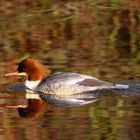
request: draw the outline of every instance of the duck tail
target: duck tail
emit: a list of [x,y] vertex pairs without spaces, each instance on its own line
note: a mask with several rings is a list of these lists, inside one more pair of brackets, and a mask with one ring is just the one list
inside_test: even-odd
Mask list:
[[140,86],[136,86],[135,84],[126,84],[128,85],[120,84],[115,84],[114,91],[115,89],[115,93],[119,94],[119,95],[127,97],[134,96],[140,96]]
[[115,84],[112,88],[108,89],[110,88],[105,89],[101,89],[94,92],[97,97],[102,97],[110,95],[119,95],[123,97],[136,97],[134,96],[140,97],[140,85],[138,86],[137,86],[134,84],[120,84],[119,83]]
[[115,84],[115,89],[120,89],[120,90],[124,89],[128,89],[129,87],[129,85],[117,84]]

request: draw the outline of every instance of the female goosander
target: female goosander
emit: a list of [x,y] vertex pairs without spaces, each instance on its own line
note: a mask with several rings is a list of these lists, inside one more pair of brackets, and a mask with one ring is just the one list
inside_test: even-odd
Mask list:
[[58,106],[63,106],[63,104],[69,107],[70,106],[78,106],[90,103],[95,101],[99,98],[93,93],[96,91],[110,89],[127,89],[128,87],[127,85],[115,84],[103,81],[100,80],[91,76],[89,76],[82,74],[66,72],[60,72],[49,75],[50,71],[47,69],[40,63],[36,60],[32,58],[27,58],[20,62],[18,65],[17,71],[13,73],[6,74],[5,76],[22,75],[27,75],[28,77],[24,84],[27,89],[34,91],[39,93],[40,97],[46,101],[51,104],[54,104]]

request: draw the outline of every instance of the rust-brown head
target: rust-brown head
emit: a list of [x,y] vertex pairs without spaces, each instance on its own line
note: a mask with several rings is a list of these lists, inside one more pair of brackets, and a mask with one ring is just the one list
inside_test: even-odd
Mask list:
[[28,80],[31,81],[35,81],[43,79],[45,76],[49,75],[50,71],[43,66],[38,60],[32,58],[28,58],[23,60],[18,64],[17,71],[13,73],[5,74],[6,77],[10,76],[19,75],[26,75],[28,76]]

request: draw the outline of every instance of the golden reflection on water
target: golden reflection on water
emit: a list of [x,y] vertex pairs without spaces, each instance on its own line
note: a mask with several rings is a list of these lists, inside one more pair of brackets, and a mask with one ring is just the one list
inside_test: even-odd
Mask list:
[[[14,140],[16,139],[25,140],[35,139],[40,140],[51,139],[60,139],[75,140],[79,139],[100,140],[139,140],[140,125],[139,122],[140,116],[139,107],[140,109],[139,99],[135,98],[128,98],[110,97],[86,106],[75,108],[64,108],[50,107],[42,102],[26,100],[23,94],[19,93],[7,93],[5,89],[8,86],[24,81],[22,78],[16,78],[7,79],[3,77],[4,74],[15,70],[18,62],[24,58],[32,56],[41,60],[44,64],[52,69],[52,72],[59,71],[70,71],[88,74],[107,81],[130,80],[135,80],[140,79],[140,53],[139,49],[140,39],[139,25],[140,9],[138,1],[110,1],[106,2],[102,1],[71,1],[61,2],[56,0],[56,3],[49,1],[27,1],[1,1],[0,10],[0,72],[1,76],[0,87],[0,140]],[[28,104],[28,107],[25,109],[28,113],[22,118],[19,117],[19,112],[15,109],[9,109],[4,106],[7,105],[19,105],[22,104]],[[35,104],[41,107],[40,109],[36,110]],[[33,105],[35,110],[30,111]]]

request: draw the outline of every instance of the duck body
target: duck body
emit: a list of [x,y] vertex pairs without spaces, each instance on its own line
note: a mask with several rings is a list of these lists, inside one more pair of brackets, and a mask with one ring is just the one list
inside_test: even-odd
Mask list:
[[46,94],[51,94],[59,96],[68,96],[78,94],[82,94],[89,91],[89,92],[94,91],[100,89],[110,88],[114,88],[114,85],[111,83],[102,81],[91,76],[89,76],[81,74],[75,73],[64,72],[60,72],[50,75],[50,76],[45,78],[40,82],[35,90]]
[[108,82],[102,81],[94,77],[82,74],[66,72],[59,72],[49,75],[49,73],[47,69],[37,61],[31,58],[29,58],[20,62],[19,64],[16,72],[8,74],[5,76],[18,75],[25,75],[25,73],[28,77],[26,81],[25,82],[25,86],[26,88],[39,94],[40,97],[47,102],[54,105],[59,106],[69,107],[85,105],[86,104],[99,100],[102,94],[99,94],[99,91],[107,92],[112,90],[123,89],[127,89],[128,87],[127,85],[123,85],[115,84]]
[[[91,103],[97,101],[102,98],[103,98],[103,93],[109,93],[116,89],[116,85],[108,82],[102,81],[94,77],[76,73],[62,72],[57,72],[59,73],[55,73],[43,79],[38,85],[35,89],[31,89],[31,90],[35,90],[38,94],[39,92],[40,97],[48,103],[49,103],[56,106],[63,107],[73,107],[80,106]],[[30,90],[30,86],[26,85],[26,88],[27,86]]]

